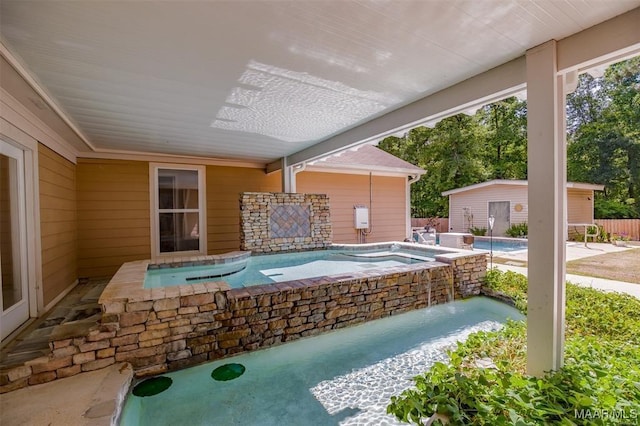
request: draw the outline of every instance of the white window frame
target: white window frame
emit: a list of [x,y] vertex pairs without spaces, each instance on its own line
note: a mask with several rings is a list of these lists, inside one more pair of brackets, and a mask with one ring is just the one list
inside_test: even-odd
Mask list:
[[[179,257],[193,255],[207,255],[207,238],[206,217],[207,213],[206,202],[206,166],[165,163],[149,163],[150,189],[151,243],[151,252],[152,260],[170,257]],[[185,251],[179,251],[160,253],[159,216],[160,213],[167,213],[174,212],[174,210],[159,209],[158,200],[158,169],[198,171],[198,209],[176,209],[182,212],[197,212],[199,215],[199,250]]]

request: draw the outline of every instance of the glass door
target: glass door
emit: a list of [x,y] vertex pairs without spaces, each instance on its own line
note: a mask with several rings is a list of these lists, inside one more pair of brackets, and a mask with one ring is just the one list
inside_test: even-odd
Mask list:
[[5,142],[0,140],[0,282],[2,290],[1,305],[0,329],[2,340],[6,337],[29,318],[29,312],[27,274],[25,203],[24,168],[24,156],[23,151]]

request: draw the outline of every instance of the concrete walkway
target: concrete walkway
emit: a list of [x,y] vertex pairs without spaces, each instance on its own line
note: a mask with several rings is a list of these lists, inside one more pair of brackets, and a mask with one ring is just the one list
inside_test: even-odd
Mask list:
[[[566,261],[570,261],[588,257],[596,256],[609,253],[615,253],[634,249],[634,247],[620,247],[607,243],[588,243],[587,248],[582,242],[566,242]],[[528,252],[527,250],[517,250],[519,251],[507,252],[502,252],[494,251],[494,258],[498,256],[503,259],[508,259],[517,262],[527,262]]]
[[[571,274],[566,274],[566,280],[574,284],[586,287],[590,287],[605,291],[610,291],[629,294],[640,299],[640,284],[629,283],[625,282],[593,277]],[[587,247],[583,243],[567,242],[566,256],[568,261],[615,252],[619,252],[633,249],[640,250],[638,247],[618,247],[611,244],[597,243],[589,243]],[[528,271],[526,266],[527,258],[527,250],[513,253],[500,253],[501,259],[509,259],[509,264],[503,264],[493,263],[494,267],[502,271],[511,271],[520,273],[526,276]]]
[[[629,283],[593,277],[570,274],[566,274],[566,280],[574,284],[586,287],[590,287],[605,291],[624,293],[640,298],[640,284]],[[502,271],[511,271],[520,273],[526,276],[528,271],[527,267],[522,267],[510,265],[496,264],[494,262],[494,267]]]
[[47,383],[21,389],[0,395],[0,425],[5,426],[20,426],[24,425],[41,426],[109,426],[133,376],[133,370],[129,364],[116,364],[107,368],[77,375]]

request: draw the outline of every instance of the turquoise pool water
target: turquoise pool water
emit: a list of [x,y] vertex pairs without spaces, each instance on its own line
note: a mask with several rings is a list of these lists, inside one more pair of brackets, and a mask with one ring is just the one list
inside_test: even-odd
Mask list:
[[[446,360],[445,350],[475,331],[497,329],[509,318],[523,319],[520,313],[508,306],[490,299],[478,297],[394,316],[261,350],[166,374],[174,382],[169,389],[155,396],[145,397],[127,396],[120,424],[125,426],[200,425],[263,425],[267,426],[310,425],[395,425],[400,423],[385,413],[390,397],[412,386],[412,377],[425,371],[435,362]],[[214,369],[228,363],[242,364],[247,370],[239,378],[228,381],[215,381],[210,376]]]
[[[493,251],[512,252],[512,251],[527,250],[528,246],[528,243],[526,239],[512,238],[497,237],[493,239]],[[479,250],[484,250],[489,251],[491,248],[491,241],[489,237],[475,236],[474,239],[473,248]],[[413,238],[413,242],[420,242],[418,234],[414,231]],[[435,241],[437,245],[439,245],[440,237],[438,234]]]
[[323,250],[318,251],[256,256],[252,256],[247,259],[225,264],[147,270],[143,287],[150,288],[211,281],[225,281],[233,288],[303,279],[321,276],[347,274],[355,272],[424,262],[435,260],[426,252],[405,250],[391,251],[352,251]]
[[[493,240],[493,251],[512,252],[512,251],[527,250],[528,244],[526,239],[500,240]],[[487,250],[488,252],[491,248],[491,243],[489,239],[479,239],[476,237],[474,241],[474,249]]]

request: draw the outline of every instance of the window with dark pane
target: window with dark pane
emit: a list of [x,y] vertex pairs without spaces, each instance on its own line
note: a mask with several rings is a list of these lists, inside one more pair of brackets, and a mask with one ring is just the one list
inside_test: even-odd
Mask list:
[[158,217],[160,253],[187,251],[196,251],[200,250],[199,209],[198,170],[158,169]]

